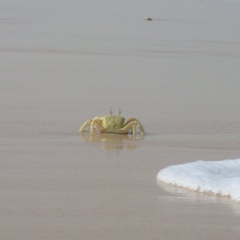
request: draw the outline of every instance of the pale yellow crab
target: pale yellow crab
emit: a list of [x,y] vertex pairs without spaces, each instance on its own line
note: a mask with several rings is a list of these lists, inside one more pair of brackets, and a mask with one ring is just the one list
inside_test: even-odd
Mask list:
[[86,121],[81,127],[78,132],[82,132],[88,127],[90,127],[90,132],[93,133],[96,131],[98,131],[102,133],[109,133],[124,134],[128,134],[130,131],[132,135],[136,135],[137,131],[137,126],[142,136],[144,135],[144,131],[143,127],[140,122],[137,119],[133,118],[129,118],[125,123],[125,118],[121,116],[120,110],[118,115],[112,115],[111,109],[110,111],[110,115],[99,117],[98,116]]

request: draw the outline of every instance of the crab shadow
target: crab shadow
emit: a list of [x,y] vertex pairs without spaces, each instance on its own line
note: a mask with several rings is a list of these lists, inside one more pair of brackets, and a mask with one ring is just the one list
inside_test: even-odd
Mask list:
[[121,134],[107,133],[97,133],[81,132],[80,135],[83,140],[83,141],[95,144],[109,150],[124,150],[122,149],[129,150],[134,150],[139,146],[138,142],[144,139],[144,136],[138,135]]

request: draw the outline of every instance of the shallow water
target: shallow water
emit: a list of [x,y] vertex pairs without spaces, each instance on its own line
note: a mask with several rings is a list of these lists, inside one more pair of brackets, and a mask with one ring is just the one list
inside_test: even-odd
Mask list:
[[[239,223],[239,206],[219,198],[210,198],[197,194],[190,197],[175,190],[170,192],[157,184],[156,177],[159,170],[167,166],[201,159],[206,160],[234,159],[239,157],[240,114],[239,79],[239,42],[240,32],[236,31],[239,20],[239,2],[213,1],[142,1],[122,2],[96,1],[28,1],[20,2],[11,0],[1,2],[0,75],[0,114],[1,186],[0,194],[1,236],[5,239],[65,239],[176,239],[182,238],[200,239],[204,238],[235,239],[240,236]],[[140,120],[147,132],[144,138],[131,139],[131,136],[78,134],[78,129],[84,121],[95,116],[108,114],[111,106],[116,113],[121,106],[123,116],[133,116]],[[143,20],[146,16],[154,18],[150,23]]]

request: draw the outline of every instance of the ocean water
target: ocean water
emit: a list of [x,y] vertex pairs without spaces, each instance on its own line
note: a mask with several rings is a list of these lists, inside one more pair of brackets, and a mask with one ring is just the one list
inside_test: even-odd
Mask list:
[[240,191],[239,187],[240,183],[240,162],[239,158],[234,160],[210,161],[199,161],[182,164],[178,165],[170,166],[164,169],[160,170],[157,176],[158,181],[164,182],[170,184],[206,193],[210,193],[227,197],[239,202],[240,200]]

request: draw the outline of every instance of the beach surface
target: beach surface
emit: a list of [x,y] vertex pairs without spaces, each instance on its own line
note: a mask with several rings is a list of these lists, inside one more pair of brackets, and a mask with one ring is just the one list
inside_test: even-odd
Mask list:
[[[210,161],[228,159],[238,159],[240,155],[240,30],[240,1],[159,0],[127,1],[86,1],[80,0],[60,1],[2,0],[0,8],[0,86],[0,238],[10,240],[78,240],[102,239],[107,240],[174,240],[185,239],[198,240],[202,239],[235,240],[240,238],[240,204],[227,198],[190,191],[157,182],[158,171],[170,165],[186,163],[199,160]],[[87,119],[109,114],[110,106],[117,115],[119,106],[124,117],[136,117],[143,125],[146,132],[144,138],[124,135],[77,133],[80,127]],[[151,17],[153,21],[145,21],[144,17]]]

